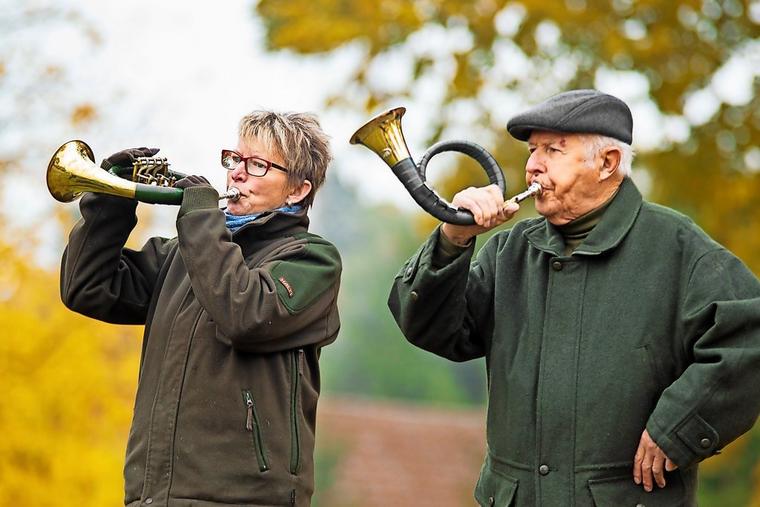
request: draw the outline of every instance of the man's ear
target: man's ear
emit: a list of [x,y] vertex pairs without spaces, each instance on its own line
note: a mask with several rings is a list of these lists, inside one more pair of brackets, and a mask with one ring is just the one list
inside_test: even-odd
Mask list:
[[298,187],[292,190],[290,194],[287,197],[287,201],[288,205],[294,205],[300,202],[308,195],[312,188],[312,183],[308,180],[304,180],[302,184]]
[[602,154],[602,164],[599,170],[599,182],[606,180],[616,174],[621,162],[622,154],[621,149],[614,147],[607,147]]

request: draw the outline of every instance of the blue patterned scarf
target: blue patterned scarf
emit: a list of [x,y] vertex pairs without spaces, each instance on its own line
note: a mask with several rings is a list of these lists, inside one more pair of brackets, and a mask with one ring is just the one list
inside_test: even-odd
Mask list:
[[[246,215],[233,215],[225,210],[224,212],[226,220],[226,226],[234,233],[243,226],[257,219],[263,212]],[[274,211],[291,214],[299,213],[304,208],[300,205],[296,204],[291,206],[286,206],[275,209]]]

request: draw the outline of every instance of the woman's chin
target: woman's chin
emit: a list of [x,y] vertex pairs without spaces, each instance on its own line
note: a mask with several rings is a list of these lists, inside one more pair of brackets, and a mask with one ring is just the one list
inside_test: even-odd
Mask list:
[[246,214],[245,209],[238,204],[236,203],[228,203],[227,206],[226,210],[229,214],[234,215],[242,215]]

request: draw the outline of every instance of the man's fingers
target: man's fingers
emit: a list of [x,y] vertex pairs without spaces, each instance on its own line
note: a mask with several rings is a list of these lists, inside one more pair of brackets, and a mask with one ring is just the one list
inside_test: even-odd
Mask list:
[[678,467],[674,462],[667,458],[666,457],[665,464],[665,470],[669,472],[672,471],[676,470]]
[[659,452],[654,458],[653,462],[652,471],[653,476],[655,481],[657,485],[661,488],[665,487],[666,483],[664,476],[664,464],[665,458]]
[[642,481],[645,490],[649,492],[653,490],[652,464],[652,457],[647,454],[644,458],[641,465]]
[[643,441],[643,436],[639,444],[636,452],[634,458],[633,474],[634,482],[637,484],[641,484],[642,480],[642,471],[641,467],[646,453],[644,448]]
[[457,207],[463,208],[469,210],[472,214],[477,224],[483,226],[483,212],[480,205],[476,200],[465,194],[459,196],[456,203]]

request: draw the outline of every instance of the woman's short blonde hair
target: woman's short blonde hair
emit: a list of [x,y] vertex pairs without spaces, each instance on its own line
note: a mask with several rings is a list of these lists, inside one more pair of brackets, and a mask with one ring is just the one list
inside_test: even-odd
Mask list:
[[300,202],[307,208],[313,204],[315,192],[324,182],[327,169],[332,159],[329,143],[329,137],[322,129],[316,115],[309,113],[296,113],[292,112],[280,113],[271,111],[257,110],[246,115],[239,121],[239,137],[244,142],[256,139],[282,159],[288,171],[288,184],[295,189],[307,180],[312,184],[311,192]]

